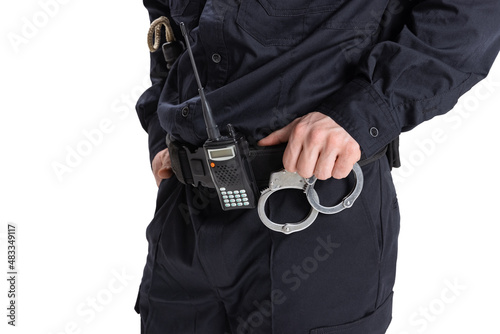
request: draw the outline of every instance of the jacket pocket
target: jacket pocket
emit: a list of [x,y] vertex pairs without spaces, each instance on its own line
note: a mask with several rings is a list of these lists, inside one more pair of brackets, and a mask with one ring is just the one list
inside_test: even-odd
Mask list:
[[346,0],[311,0],[307,1],[301,0],[289,0],[285,1],[281,0],[258,0],[258,1],[266,11],[268,13],[273,16],[291,16],[314,13],[321,13],[327,11],[332,11]]
[[353,322],[335,326],[318,328],[310,330],[310,334],[362,334],[368,333],[373,334],[384,334],[386,331],[392,319],[392,305],[393,293],[391,293],[382,305],[372,313],[365,317]]
[[[295,45],[302,39],[303,31],[303,19],[304,15],[276,15],[284,12],[269,7],[268,3],[263,0],[243,0],[238,10],[236,22],[239,26],[261,44],[265,46],[291,46]],[[267,5],[266,9],[263,4]]]
[[294,46],[318,30],[330,29],[337,30],[337,34],[342,30],[353,30],[361,32],[377,30],[381,16],[387,4],[387,0],[374,0],[369,3],[358,1],[334,0],[313,0],[309,1],[301,0],[246,0],[241,2],[237,17],[237,22],[240,27],[260,43],[265,46]]
[[241,2],[240,6],[238,10],[237,21],[238,25],[260,43],[265,46],[294,46],[304,39],[308,31],[311,31],[317,23],[323,21],[324,16],[335,11],[346,0],[312,0],[308,1],[300,0],[246,0]]

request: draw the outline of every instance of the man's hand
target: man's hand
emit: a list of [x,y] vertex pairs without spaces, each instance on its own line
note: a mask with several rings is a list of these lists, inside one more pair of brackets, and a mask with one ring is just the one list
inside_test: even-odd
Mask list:
[[308,178],[314,175],[320,180],[324,180],[333,177],[337,179],[345,178],[349,174],[352,169],[354,164],[360,159],[361,155],[359,144],[339,125],[331,118],[319,112],[313,112],[296,119],[283,128],[272,133],[258,142],[259,145],[264,146],[276,145],[281,143],[288,142],[283,158],[283,163],[286,170],[292,172],[296,172],[304,178]]
[[170,178],[173,174],[171,167],[171,162],[168,150],[168,148],[157,153],[153,160],[152,164],[152,168],[156,183],[158,187],[162,179],[166,179]]

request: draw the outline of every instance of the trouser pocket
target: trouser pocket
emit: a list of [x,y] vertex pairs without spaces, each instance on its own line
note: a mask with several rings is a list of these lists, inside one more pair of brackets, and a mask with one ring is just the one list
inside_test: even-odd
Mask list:
[[[387,159],[383,158],[363,168],[365,183],[362,194],[351,208],[334,215],[320,214],[310,227],[298,233],[288,235],[272,232],[272,251],[271,256],[272,290],[277,292],[282,297],[273,304],[273,323],[274,333],[308,333],[314,328],[321,329],[325,327],[332,330],[338,328],[329,326],[348,324],[340,329],[350,329],[351,322],[368,316],[376,312],[382,314],[370,322],[375,324],[371,331],[346,331],[346,333],[383,333],[390,320],[390,306],[386,306],[387,313],[378,310],[391,294],[394,281],[398,216],[394,205],[395,193],[390,186],[390,179],[386,180],[385,172],[388,168]],[[273,221],[287,222],[295,216],[295,220],[309,207],[298,200],[305,196],[299,193],[295,196],[278,192],[269,199],[269,216]],[[354,181],[351,177],[343,180],[330,180],[319,183],[317,189],[319,198],[328,206],[338,203],[352,188]]]
[[309,334],[333,334],[337,333],[346,334],[384,334],[386,331],[391,321],[392,305],[393,294],[392,292],[382,305],[371,314],[359,320],[349,323],[335,326],[312,329]]

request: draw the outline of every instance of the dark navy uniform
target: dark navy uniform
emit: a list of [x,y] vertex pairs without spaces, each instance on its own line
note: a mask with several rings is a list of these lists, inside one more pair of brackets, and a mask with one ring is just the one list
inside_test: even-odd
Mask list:
[[[339,123],[360,145],[363,159],[371,157],[395,140],[400,133],[451,109],[462,94],[487,75],[500,47],[500,2],[496,0],[469,1],[459,0],[286,0],[143,0],[152,20],[162,16],[169,17],[178,40],[182,39],[177,23],[184,22],[188,28],[194,55],[208,99],[220,128],[230,123],[252,143],[311,111],[320,111]],[[155,215],[147,230],[149,252],[136,308],[141,313],[142,333],[235,333],[302,333],[383,334],[390,322],[399,225],[399,214],[396,195],[390,174],[390,161],[384,157],[363,167],[365,184],[361,195],[352,208],[335,215],[322,215],[306,230],[290,235],[271,232],[261,223],[256,210],[223,211],[214,190],[183,185],[174,177],[162,181],[159,188]],[[176,141],[201,147],[207,137],[196,83],[188,55],[183,52],[169,72],[160,51],[152,54],[151,65],[152,87],[141,96],[137,108],[141,124],[148,133],[151,159],[164,148],[167,133]],[[308,212],[309,206],[300,193],[282,191],[269,199],[269,217],[275,222],[296,221]],[[353,181],[351,176],[342,180],[332,179],[318,183],[318,193],[323,202],[334,204],[349,191]]]

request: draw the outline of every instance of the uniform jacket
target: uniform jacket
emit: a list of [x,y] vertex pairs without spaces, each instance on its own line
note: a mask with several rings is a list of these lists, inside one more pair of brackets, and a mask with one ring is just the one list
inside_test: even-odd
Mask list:
[[[348,131],[359,144],[365,157],[370,157],[396,138],[402,132],[451,109],[461,95],[486,76],[500,48],[500,0],[208,0],[143,0],[152,21],[162,15],[169,17],[178,40],[183,40],[177,23],[182,21],[186,24],[200,76],[219,127],[223,129],[229,122],[252,143],[297,118],[315,110],[327,114]],[[207,138],[196,83],[188,55],[184,52],[168,73],[161,50],[151,54],[151,73],[152,87],[141,96],[137,104],[137,111],[142,125],[149,134],[150,158],[165,147],[165,133],[180,141],[200,146]]]

